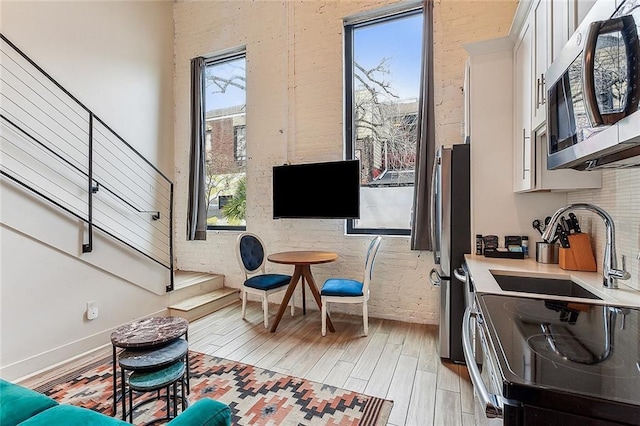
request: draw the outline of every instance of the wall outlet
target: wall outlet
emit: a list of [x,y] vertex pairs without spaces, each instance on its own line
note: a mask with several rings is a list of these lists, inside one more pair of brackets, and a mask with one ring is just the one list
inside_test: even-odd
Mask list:
[[91,301],[87,302],[87,308],[86,312],[87,318],[88,320],[92,320],[98,318],[99,311],[95,301]]

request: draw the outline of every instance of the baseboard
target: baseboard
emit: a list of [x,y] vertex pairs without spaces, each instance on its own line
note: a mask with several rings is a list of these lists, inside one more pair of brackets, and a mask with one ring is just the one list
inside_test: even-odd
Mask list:
[[[111,346],[110,340],[110,336],[113,331],[126,323],[124,323],[98,333],[92,335],[41,353],[8,365],[0,367],[0,376],[5,380],[13,382],[21,382],[51,369],[64,365],[98,350],[102,349],[106,346]],[[140,319],[155,316],[165,316],[169,313],[167,309],[162,310],[139,318]],[[137,319],[125,322],[128,323],[137,320]]]

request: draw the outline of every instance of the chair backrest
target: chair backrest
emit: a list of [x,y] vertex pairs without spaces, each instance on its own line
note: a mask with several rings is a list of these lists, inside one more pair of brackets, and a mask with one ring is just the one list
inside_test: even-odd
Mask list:
[[248,274],[264,273],[266,260],[264,244],[258,236],[251,233],[245,232],[238,235],[236,246],[237,250],[236,251],[238,261],[246,279]]
[[369,290],[369,284],[372,277],[373,269],[375,260],[382,238],[381,236],[376,236],[371,242],[368,249],[365,261],[365,271],[363,283],[363,292],[368,298]]

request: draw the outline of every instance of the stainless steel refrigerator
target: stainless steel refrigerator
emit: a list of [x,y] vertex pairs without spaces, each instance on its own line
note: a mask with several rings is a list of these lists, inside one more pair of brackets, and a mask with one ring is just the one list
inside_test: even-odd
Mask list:
[[436,153],[433,172],[431,205],[432,209],[432,238],[435,267],[430,274],[431,283],[440,287],[439,356],[457,363],[464,363],[461,332],[462,328],[462,320],[465,308],[465,283],[457,279],[454,274],[455,268],[461,268],[464,261],[464,253],[471,253],[470,216],[470,144],[458,144],[448,147],[440,147]]

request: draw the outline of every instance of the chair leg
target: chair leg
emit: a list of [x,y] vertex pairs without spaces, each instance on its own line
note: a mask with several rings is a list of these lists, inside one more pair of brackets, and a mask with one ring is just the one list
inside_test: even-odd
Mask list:
[[367,303],[365,302],[363,302],[363,319],[364,331],[364,335],[367,336],[368,334],[368,310]]
[[242,293],[242,319],[245,319],[246,312],[247,294],[247,293],[243,288]]
[[292,293],[290,300],[291,316],[294,316],[295,314],[295,293],[296,292]]
[[322,299],[321,304],[321,308],[322,328],[322,336],[326,336],[326,331],[327,305],[327,301]]
[[264,327],[267,328],[268,328],[268,303],[267,294],[265,293],[263,297],[263,302],[262,300],[263,307],[264,323]]

